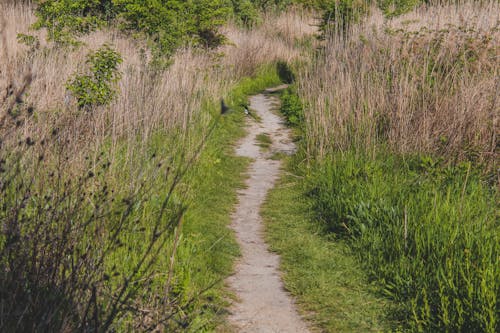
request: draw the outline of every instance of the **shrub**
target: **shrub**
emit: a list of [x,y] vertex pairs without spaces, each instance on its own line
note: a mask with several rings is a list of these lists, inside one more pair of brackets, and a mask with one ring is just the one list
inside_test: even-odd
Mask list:
[[115,85],[121,77],[118,67],[122,60],[121,55],[117,52],[111,49],[109,45],[105,45],[95,52],[89,54],[86,62],[89,66],[89,74],[77,75],[67,83],[67,89],[73,94],[77,101],[78,107],[86,109],[97,106],[109,105],[116,94]]
[[259,21],[259,13],[257,9],[251,1],[247,0],[232,0],[233,6],[233,12],[236,18],[244,25],[248,27],[252,26]]
[[113,5],[111,0],[47,0],[43,1],[39,1],[36,11],[36,15],[38,19],[34,26],[36,28],[47,28],[49,39],[60,43],[75,43],[74,36],[76,36],[87,33],[103,25],[112,14]]
[[424,2],[430,2],[430,0],[377,0],[378,6],[384,13],[388,17],[397,16],[406,13],[410,11],[418,5]]
[[152,2],[148,2],[133,0],[115,0],[114,3],[119,16],[123,21],[122,27],[127,30],[142,31],[156,42],[162,55],[169,56],[179,47],[188,43],[193,43],[210,47],[220,44],[223,40],[218,30],[226,21],[232,10],[230,0],[172,1],[163,0]]

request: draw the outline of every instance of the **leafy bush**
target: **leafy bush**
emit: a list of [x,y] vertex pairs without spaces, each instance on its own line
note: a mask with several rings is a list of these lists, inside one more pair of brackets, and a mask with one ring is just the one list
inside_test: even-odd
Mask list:
[[259,21],[259,13],[257,9],[253,3],[249,0],[232,0],[234,16],[244,25],[248,27],[252,26]]
[[403,328],[421,332],[498,332],[500,325],[498,316],[500,285],[500,267],[497,262],[500,255],[500,228],[495,207],[498,194],[496,189],[487,186],[469,164],[444,167],[429,157],[400,157],[392,155],[366,156],[348,152],[334,154],[331,160],[325,161],[309,179],[309,192],[315,201],[314,209],[330,230],[338,236],[348,239],[368,271],[371,277],[379,281],[386,295],[395,301],[401,311],[395,315],[403,324]]
[[430,0],[377,0],[378,6],[384,13],[388,17],[400,15],[406,13],[410,11],[418,5],[424,2],[430,2]]
[[36,28],[47,28],[49,40],[62,43],[75,43],[74,37],[91,31],[105,24],[107,19],[113,14],[113,5],[111,0],[47,0],[43,1],[39,1],[36,11],[36,15],[38,19],[34,26]]
[[225,23],[233,9],[230,0],[204,0],[196,1],[164,0],[155,1],[133,0],[94,0],[90,1],[82,0],[48,0],[39,2],[36,12],[38,19],[34,26],[38,28],[47,28],[49,35],[49,39],[59,42],[68,42],[75,43],[74,37],[89,32],[110,22],[113,18],[118,18],[123,29],[142,32],[155,41],[161,54],[168,57],[177,48],[187,43],[193,43],[211,47],[220,44],[223,40],[217,29]]
[[86,62],[89,66],[89,74],[77,75],[67,83],[67,89],[73,94],[77,101],[78,107],[87,109],[96,106],[108,105],[113,99],[116,94],[114,86],[120,79],[121,75],[117,68],[122,61],[121,55],[117,52],[111,49],[109,45],[105,45],[95,52],[90,53]]

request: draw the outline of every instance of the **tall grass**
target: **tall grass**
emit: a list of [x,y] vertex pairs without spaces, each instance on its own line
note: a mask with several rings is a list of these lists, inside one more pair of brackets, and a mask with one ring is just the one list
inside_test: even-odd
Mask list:
[[[215,127],[229,130],[213,105],[244,77],[254,75],[260,67],[274,60],[292,60],[302,56],[293,45],[272,35],[274,22],[266,21],[252,32],[232,26],[227,28],[230,42],[216,50],[210,51],[188,48],[179,51],[168,66],[151,65],[148,46],[115,30],[98,31],[82,38],[79,47],[65,47],[45,42],[44,31],[35,32],[28,29],[35,20],[30,5],[1,3],[0,8],[0,202],[0,260],[2,287],[0,293],[0,330],[38,331],[177,330],[188,327],[204,305],[199,294],[213,287],[213,283],[187,291],[179,272],[200,269],[181,266],[200,259],[179,264],[175,259],[182,239],[182,223],[187,204],[197,193],[191,191],[189,178],[196,178],[196,171],[185,172],[195,164]],[[73,96],[64,89],[66,82],[83,68],[88,53],[107,43],[123,56],[117,97],[110,105],[80,111]],[[240,93],[235,100],[228,98],[237,107],[244,97]],[[294,14],[284,14],[280,21],[294,20]],[[24,34],[24,45],[17,42],[18,33]]]
[[315,66],[304,71],[299,82],[299,95],[310,104],[307,119],[309,143],[308,150],[312,155],[325,156],[331,149],[370,148],[379,143],[387,144],[391,150],[402,153],[419,152],[438,154],[453,161],[472,160],[485,164],[491,170],[497,157],[496,136],[498,126],[500,61],[498,57],[500,41],[500,9],[497,1],[485,2],[467,2],[463,4],[424,7],[395,19],[386,19],[374,8],[373,13],[364,23],[351,26],[348,34],[331,32],[325,44],[324,49]]
[[403,159],[399,156],[381,153],[374,157],[349,152],[344,154],[336,153],[313,171],[308,180],[309,195],[314,199],[316,215],[332,233],[347,240],[358,255],[369,276],[382,286],[383,294],[397,303],[397,311],[391,315],[395,321],[400,321],[400,327],[417,332],[455,331],[476,332],[496,332],[499,327],[498,313],[500,285],[499,257],[500,253],[500,226],[498,222],[496,201],[499,195],[493,189],[481,182],[480,175],[468,165],[444,168],[417,157]]
[[500,284],[498,202],[498,130],[500,79],[500,8],[497,1],[422,6],[400,17],[388,19],[375,9],[362,23],[349,25],[347,31],[331,31],[313,65],[302,69],[297,76],[297,90],[304,105],[305,149],[312,167],[306,181],[308,192],[314,199],[317,216],[333,234],[347,239],[358,254],[369,275],[381,285],[384,293],[398,305],[399,311],[392,315],[401,322],[396,329],[420,332],[497,332],[499,328]]
[[[4,26],[2,48],[5,53],[0,61],[1,72],[7,74],[0,83],[2,91],[8,85],[7,78],[29,70],[35,78],[25,99],[25,103],[33,106],[44,119],[31,127],[25,127],[26,132],[45,131],[53,119],[61,117],[59,113],[75,102],[64,88],[67,80],[84,65],[87,54],[104,44],[110,44],[121,54],[124,60],[121,66],[122,78],[120,82],[118,97],[110,107],[97,110],[87,127],[94,141],[110,137],[114,143],[125,137],[135,141],[135,134],[140,132],[143,141],[147,141],[151,133],[158,128],[165,129],[182,128],[184,133],[192,122],[202,121],[205,125],[210,118],[201,113],[201,105],[207,100],[216,100],[223,96],[244,76],[252,76],[260,65],[278,60],[292,60],[301,56],[293,44],[279,38],[280,27],[288,22],[300,31],[302,25],[307,25],[306,18],[296,19],[299,14],[285,13],[277,21],[269,19],[253,30],[240,29],[232,25],[224,28],[229,41],[214,52],[189,48],[179,51],[172,60],[172,64],[166,68],[154,68],[148,65],[150,58],[147,46],[140,41],[129,38],[116,30],[98,31],[81,38],[82,46],[77,48],[62,48],[52,44],[47,45],[44,38],[44,31],[35,32],[28,29],[35,20],[31,7],[14,5],[2,7]],[[33,50],[17,42],[18,33],[36,35],[40,45]],[[292,28],[285,31],[291,34]]]

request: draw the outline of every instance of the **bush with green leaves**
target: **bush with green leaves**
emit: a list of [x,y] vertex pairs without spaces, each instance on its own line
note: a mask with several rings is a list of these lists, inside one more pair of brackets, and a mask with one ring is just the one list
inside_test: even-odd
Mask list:
[[250,27],[256,24],[259,20],[259,12],[255,5],[249,0],[232,0],[233,11],[235,19],[247,27]]
[[[196,1],[164,0],[151,1],[139,0],[48,0],[39,2],[36,11],[38,19],[34,26],[36,28],[47,28],[49,39],[58,42],[66,42],[75,43],[75,37],[111,23],[115,18],[124,30],[142,32],[154,41],[162,55],[170,56],[179,47],[186,44],[197,44],[210,47],[219,44],[224,40],[218,30],[227,21],[233,10],[233,3],[229,0],[200,0]],[[247,8],[247,12],[251,9]]]
[[378,0],[377,2],[378,6],[384,13],[388,17],[400,15],[406,13],[410,11],[418,5],[424,2],[429,4],[430,0]]
[[229,0],[205,0],[195,1],[161,0],[157,1],[125,0],[113,0],[123,24],[121,26],[127,30],[138,30],[144,32],[156,42],[163,54],[170,55],[175,49],[184,44],[191,43],[209,46],[217,45],[223,40],[218,30],[226,21],[231,13],[231,4]]
[[79,35],[87,33],[105,24],[108,19],[113,15],[113,4],[111,0],[46,0],[44,1],[39,1],[35,12],[38,20],[34,25],[35,28],[47,28],[48,34],[48,39],[60,43],[75,43],[75,37]]
[[117,67],[122,63],[122,58],[120,54],[114,50],[109,45],[105,45],[96,51],[89,54],[86,62],[89,66],[88,74],[81,74],[77,75],[68,82],[66,87],[73,95],[76,99],[79,108],[83,109],[87,109],[98,106],[108,105],[112,101],[116,94],[116,90],[115,86],[122,76]]

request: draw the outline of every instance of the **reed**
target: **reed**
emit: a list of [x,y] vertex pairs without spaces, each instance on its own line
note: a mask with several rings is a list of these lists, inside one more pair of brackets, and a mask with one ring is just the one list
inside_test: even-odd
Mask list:
[[408,14],[388,20],[375,8],[371,9],[372,15],[359,25],[352,25],[348,34],[332,31],[326,41],[323,52],[314,66],[304,69],[299,76],[299,94],[308,104],[307,121],[308,150],[311,155],[323,157],[334,149],[346,150],[352,148],[360,150],[370,149],[381,142],[397,153],[420,152],[442,156],[452,161],[473,160],[484,164],[491,170],[499,156],[496,147],[496,135],[498,127],[500,61],[498,57],[500,41],[499,23],[500,19],[498,1],[428,6],[423,6]]

